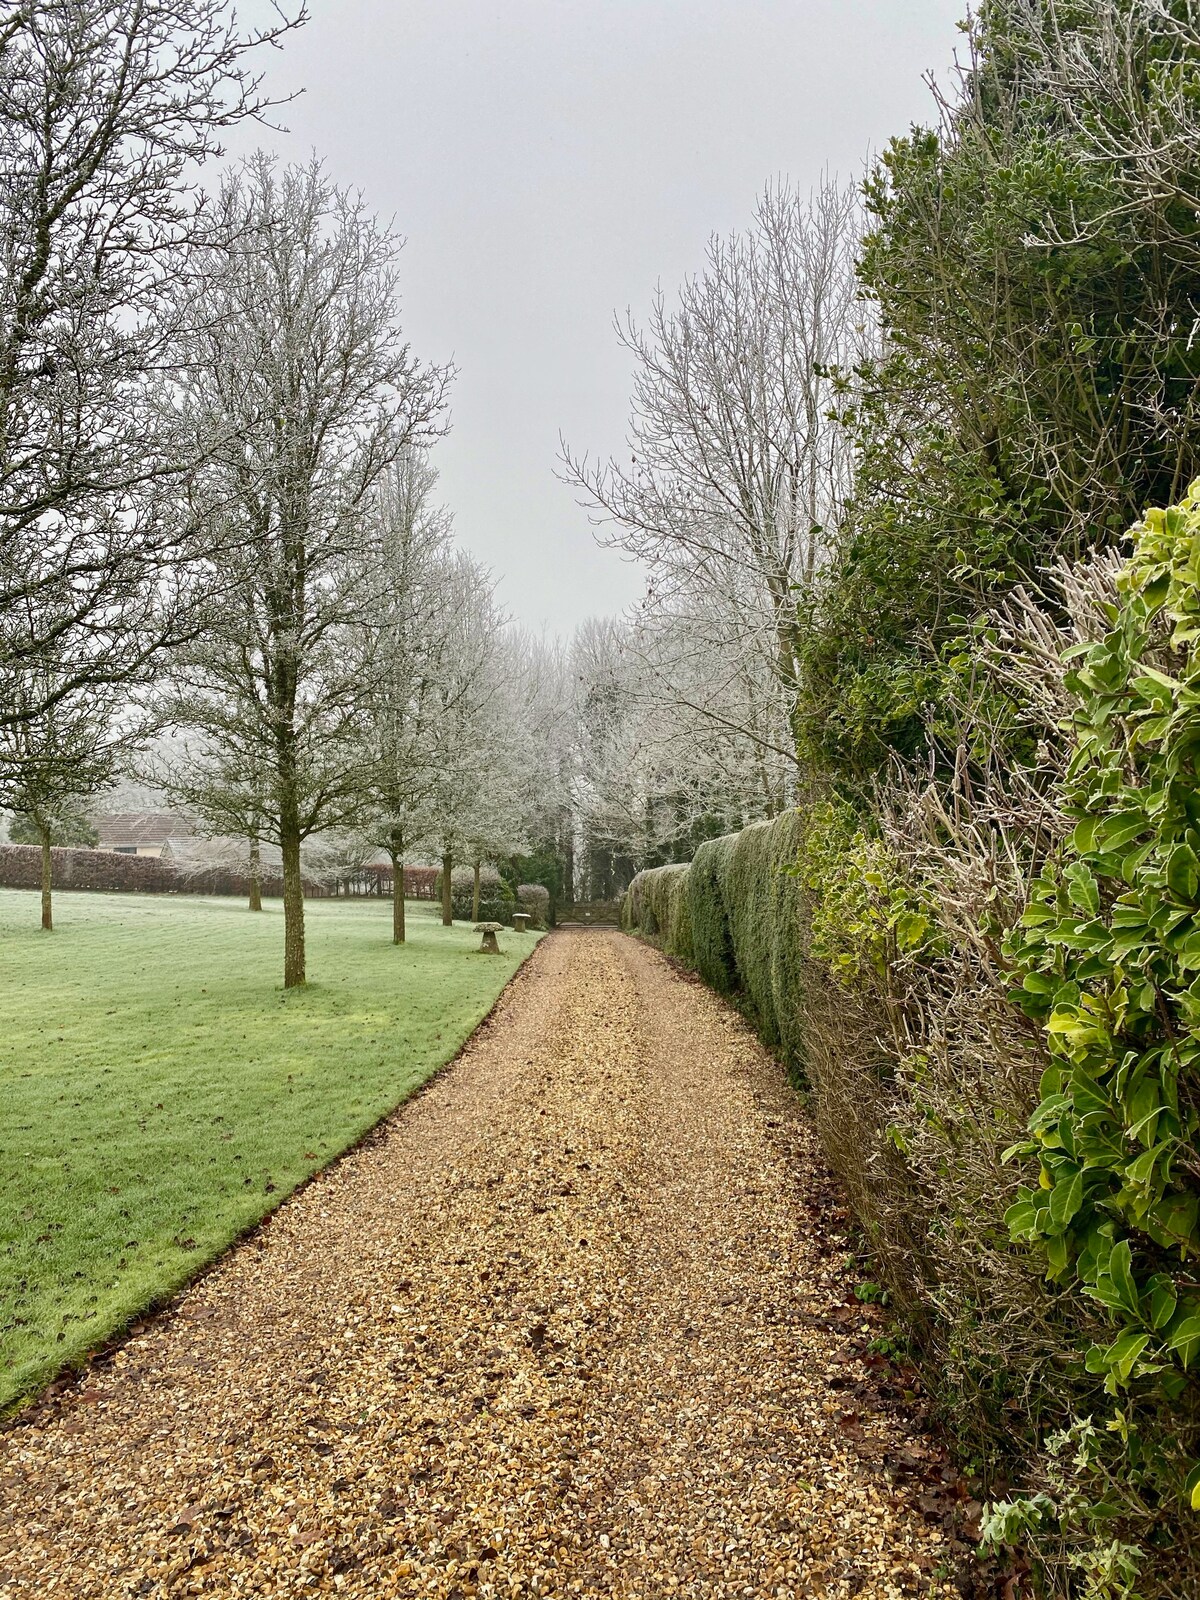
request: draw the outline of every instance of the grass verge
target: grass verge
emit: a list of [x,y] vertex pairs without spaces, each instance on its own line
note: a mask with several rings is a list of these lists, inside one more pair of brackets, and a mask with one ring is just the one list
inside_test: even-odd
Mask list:
[[310,986],[285,993],[278,984],[282,930],[278,904],[255,916],[228,899],[79,894],[59,896],[56,933],[40,933],[33,893],[0,890],[0,1411],[43,1386],[61,1367],[77,1362],[147,1307],[169,1296],[315,1171],[341,1153],[455,1055],[535,942],[531,935],[505,937],[502,957],[475,957],[479,938],[462,925],[445,930],[429,905],[408,906],[408,944],[391,945],[389,903],[313,901],[308,908]]

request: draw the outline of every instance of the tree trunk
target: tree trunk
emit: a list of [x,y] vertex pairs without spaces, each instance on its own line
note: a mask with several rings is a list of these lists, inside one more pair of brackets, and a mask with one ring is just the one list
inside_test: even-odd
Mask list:
[[281,671],[281,683],[276,703],[285,713],[277,716],[274,786],[278,806],[279,844],[281,849],[284,920],[284,989],[302,986],[306,983],[304,900],[300,855],[302,834],[299,806],[299,783],[297,741],[293,721],[296,696],[295,679],[288,664],[288,671]]
[[563,901],[568,907],[574,903],[574,887],[575,867],[573,842],[567,842],[564,853],[564,866],[562,896]]
[[49,827],[39,822],[38,827],[41,844],[41,928],[45,931],[53,931],[52,904],[52,868],[51,835]]
[[288,793],[281,808],[280,840],[282,855],[285,954],[284,969],[284,989],[305,985],[306,980],[304,902],[300,857],[300,830],[294,794]]
[[477,924],[480,920],[480,901],[481,863],[477,860],[474,864],[473,895],[473,923]]
[[451,878],[453,863],[452,853],[445,853],[442,858],[442,922],[444,926],[451,926],[453,922],[452,891]]
[[260,842],[257,836],[252,836],[249,842],[249,911],[254,912],[262,912],[261,883]]
[[393,878],[393,943],[398,945],[405,942],[405,913],[403,871],[403,864],[395,850],[389,852],[392,866]]

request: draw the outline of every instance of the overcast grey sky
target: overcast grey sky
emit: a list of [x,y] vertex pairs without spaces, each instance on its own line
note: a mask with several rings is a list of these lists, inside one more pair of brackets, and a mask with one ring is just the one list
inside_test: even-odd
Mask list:
[[560,430],[577,451],[621,452],[629,386],[628,366],[611,330],[614,310],[645,311],[656,281],[669,289],[700,266],[707,236],[746,225],[764,181],[782,175],[807,189],[826,166],[846,176],[859,174],[869,151],[931,112],[924,71],[944,77],[953,57],[963,0],[506,0],[311,0],[313,21],[268,62],[268,84],[278,93],[303,85],[305,96],[282,113],[290,132],[259,139],[291,159],[317,150],[338,182],[354,185],[408,237],[401,268],[406,332],[421,356],[457,364],[452,433],[435,451],[459,539],[501,576],[501,600],[525,624],[566,632],[586,616],[619,610],[639,593],[637,569],[595,544],[587,514],[554,475]]

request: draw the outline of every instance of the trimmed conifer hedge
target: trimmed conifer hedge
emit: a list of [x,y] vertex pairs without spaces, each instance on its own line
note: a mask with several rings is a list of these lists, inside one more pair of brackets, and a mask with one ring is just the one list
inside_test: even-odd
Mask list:
[[623,925],[628,929],[642,933],[659,941],[667,952],[690,966],[693,962],[691,930],[686,891],[689,868],[687,864],[673,864],[641,872],[632,880],[623,908]]
[[749,1014],[764,1039],[796,1073],[802,1070],[802,1000],[803,900],[795,869],[800,846],[799,814],[792,812],[702,844],[690,865],[670,865],[645,871],[635,876],[625,902],[625,927],[657,939],[665,951],[696,970],[716,991],[736,999]]

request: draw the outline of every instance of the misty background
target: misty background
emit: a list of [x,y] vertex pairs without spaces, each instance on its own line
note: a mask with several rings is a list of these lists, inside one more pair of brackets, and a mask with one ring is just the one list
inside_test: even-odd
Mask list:
[[497,574],[501,603],[529,627],[569,630],[586,616],[621,610],[641,592],[639,572],[617,553],[597,546],[587,513],[555,475],[560,432],[575,451],[622,455],[630,366],[611,329],[614,312],[644,313],[658,281],[668,291],[700,266],[708,235],[746,227],[763,184],[781,175],[806,190],[827,168],[845,177],[860,174],[871,151],[936,111],[923,73],[944,79],[952,66],[963,0],[617,0],[569,5],[560,0],[521,0],[502,6],[467,0],[314,0],[312,21],[267,62],[267,86],[276,94],[305,91],[279,114],[287,133],[244,127],[228,145],[233,154],[260,144],[296,161],[317,150],[338,182],[353,184],[408,240],[400,261],[405,332],[422,359],[457,363],[449,437],[433,453],[459,540]]

